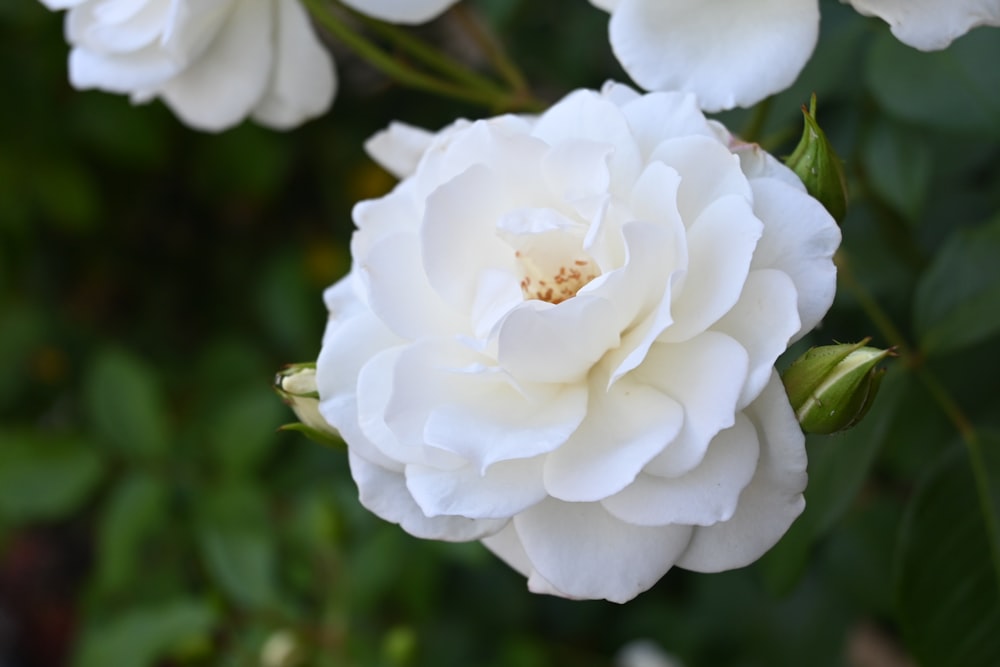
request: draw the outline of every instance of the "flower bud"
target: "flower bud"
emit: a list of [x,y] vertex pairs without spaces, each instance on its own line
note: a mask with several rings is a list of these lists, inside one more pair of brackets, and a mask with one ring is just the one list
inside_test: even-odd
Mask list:
[[782,378],[790,401],[802,428],[806,433],[829,434],[849,429],[860,421],[870,408],[885,370],[876,368],[877,364],[891,353],[891,349],[882,350],[864,346],[871,339],[866,339],[858,343],[824,346],[810,349],[798,359],[783,373]]
[[793,153],[785,160],[785,164],[797,174],[810,194],[823,204],[826,209],[838,223],[842,221],[846,213],[847,201],[847,188],[841,160],[832,147],[816,118],[816,95],[812,94],[808,110],[803,104],[804,125],[803,134]]
[[287,365],[277,373],[274,382],[274,389],[294,412],[301,422],[283,425],[279,430],[292,430],[301,432],[312,440],[325,444],[343,446],[338,434],[323,418],[319,411],[319,396],[316,385],[315,371],[315,363],[301,363]]

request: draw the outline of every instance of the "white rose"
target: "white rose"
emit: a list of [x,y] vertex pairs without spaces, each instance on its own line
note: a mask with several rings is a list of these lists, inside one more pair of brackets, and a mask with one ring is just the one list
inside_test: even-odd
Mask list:
[[70,81],[74,87],[129,94],[135,104],[160,97],[184,123],[198,129],[212,131],[227,129],[249,116],[261,124],[284,130],[324,112],[332,101],[336,85],[332,60],[312,29],[307,14],[297,0],[41,0],[52,9],[69,9],[66,19],[66,37],[72,47],[69,60]]
[[321,414],[347,441],[351,469],[365,507],[420,538],[479,540],[528,577],[530,590],[568,597],[626,601],[650,587],[672,566],[714,572],[749,564],[773,545],[803,508],[806,459],[802,434],[773,367],[776,357],[824,315],[835,291],[833,256],[841,234],[831,218],[791,172],[754,146],[739,145],[700,112],[692,95],[673,93],[640,94],[611,83],[601,92],[577,90],[537,118],[504,116],[472,123],[461,121],[435,135],[397,124],[368,145],[374,156],[404,178],[388,196],[356,205],[352,272],[324,295],[331,315],[316,368]]
[[949,0],[945,3],[938,0],[841,0],[849,3],[859,12],[868,16],[877,16],[889,25],[893,34],[902,42],[924,51],[944,49],[955,39],[977,26],[1000,26],[1000,0]]
[[[709,111],[750,106],[792,84],[811,55],[819,35],[819,0],[603,0],[591,0],[592,4],[610,13],[609,35],[612,48],[627,73],[641,86],[649,90],[683,90],[697,94],[701,107]],[[954,39],[978,25],[1000,25],[1000,0],[844,0],[864,14],[883,17],[899,40],[924,51],[945,48]]]

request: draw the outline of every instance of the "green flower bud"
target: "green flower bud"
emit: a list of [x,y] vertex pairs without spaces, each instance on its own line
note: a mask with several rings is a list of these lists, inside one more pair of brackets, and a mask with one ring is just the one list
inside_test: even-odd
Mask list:
[[315,363],[301,363],[287,365],[276,374],[274,388],[278,395],[293,409],[300,422],[283,425],[279,430],[291,430],[301,432],[309,438],[322,444],[332,445],[342,448],[343,444],[337,432],[324,420],[319,411],[319,396],[316,385],[315,370]]
[[858,343],[824,346],[810,349],[798,359],[783,373],[782,378],[790,401],[802,428],[806,433],[829,434],[849,429],[863,418],[871,406],[885,370],[876,367],[879,362],[892,353],[892,349],[882,350],[865,346],[869,338]]
[[803,104],[804,126],[803,135],[793,153],[785,160],[785,164],[797,174],[810,194],[823,204],[826,209],[838,223],[842,221],[846,213],[847,203],[847,188],[842,163],[820,127],[816,118],[816,95],[812,94],[808,110]]

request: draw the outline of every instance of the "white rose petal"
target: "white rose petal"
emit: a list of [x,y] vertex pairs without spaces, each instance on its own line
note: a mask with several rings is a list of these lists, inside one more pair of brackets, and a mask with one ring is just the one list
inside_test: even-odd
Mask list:
[[[819,36],[819,0],[590,0],[591,4],[611,14],[609,36],[612,49],[625,71],[646,90],[688,91],[696,94],[700,106],[709,111],[748,107],[792,85],[813,52]],[[977,25],[1000,26],[1000,0],[841,0],[866,15],[879,17],[889,24],[894,35],[901,41],[922,50],[942,49]]]
[[382,20],[401,23],[422,23],[436,17],[458,1],[456,0],[343,0],[345,4],[361,12]]
[[736,3],[725,0],[621,0],[614,2],[594,3],[612,13],[609,29],[612,48],[625,70],[640,85],[649,90],[680,90],[694,92],[703,108],[712,111],[740,106],[751,106],[765,97],[791,85],[811,54],[818,37],[819,13],[817,0],[742,0]]
[[337,86],[332,60],[313,30],[304,8],[295,0],[43,0],[52,9],[68,9],[65,32],[72,47],[69,59],[70,82],[77,88],[129,94],[134,104],[161,98],[183,122],[197,129],[214,132],[232,127],[248,117],[275,129],[288,129],[322,113],[330,106]]
[[352,471],[364,506],[418,536],[454,540],[478,539],[528,578],[529,590],[573,598],[602,598],[623,603],[651,586],[674,565],[707,571],[745,565],[775,543],[802,509],[805,468],[803,438],[772,366],[789,341],[814,325],[832,302],[839,231],[830,216],[772,159],[732,141],[727,131],[705,119],[690,93],[642,94],[612,83],[601,92],[577,90],[536,118],[504,116],[484,121],[455,123],[434,136],[398,126],[373,141],[373,151],[405,177],[388,196],[355,206],[354,270],[325,293],[330,316],[316,370],[321,414],[349,444]]
[[1000,0],[950,0],[944,3],[937,0],[846,0],[862,14],[879,17],[890,25],[893,34],[901,41],[923,51],[944,49],[955,39],[977,26],[1000,26]]
[[[51,10],[67,10],[65,33],[70,44],[69,75],[73,87],[127,94],[135,104],[161,98],[183,122],[201,131],[225,130],[249,118],[274,129],[289,129],[327,111],[338,87],[332,59],[311,25],[308,14],[298,0],[40,0]],[[456,0],[354,0],[348,3],[360,11],[387,21],[417,23],[435,17]]]

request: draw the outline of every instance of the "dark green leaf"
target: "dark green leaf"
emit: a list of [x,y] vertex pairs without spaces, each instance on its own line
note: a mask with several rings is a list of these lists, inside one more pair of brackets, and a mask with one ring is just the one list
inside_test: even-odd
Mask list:
[[940,354],[957,350],[982,341],[1000,331],[1000,217],[975,229],[958,231],[952,237],[923,276],[917,290],[914,314],[914,324],[924,351],[929,354]]
[[807,566],[812,546],[827,534],[851,506],[869,473],[873,462],[885,441],[888,430],[899,407],[899,402],[910,376],[896,366],[887,372],[874,405],[867,416],[853,429],[831,436],[810,436],[808,443],[809,461],[808,465],[809,481],[805,494],[806,509],[781,540],[760,562],[769,588],[777,592],[787,592],[797,581]]
[[140,360],[125,352],[109,349],[99,355],[90,370],[84,390],[91,419],[98,433],[124,453],[142,458],[164,453],[168,445],[167,418],[163,399],[153,371]]
[[112,491],[98,523],[95,582],[102,592],[110,593],[122,590],[140,574],[152,547],[150,539],[163,533],[169,516],[168,489],[161,481],[141,473],[134,473],[121,481]]
[[[1000,663],[1000,642],[995,631],[1000,625],[1000,566],[995,564],[997,535],[996,513],[1000,511],[996,483],[1000,478],[1000,461],[993,455],[990,469],[992,482],[991,517],[984,516],[967,456],[963,448],[955,447],[946,453],[920,485],[904,519],[896,556],[894,583],[897,610],[907,644],[920,663],[937,667],[994,667]],[[992,437],[982,444],[995,453],[1000,446],[1000,438]]]
[[75,662],[75,667],[147,667],[158,663],[160,659],[183,651],[193,644],[206,642],[217,621],[217,614],[208,604],[195,600],[176,600],[171,602],[142,608],[134,608],[109,622],[89,629],[85,634]]
[[286,417],[286,409],[265,384],[261,383],[259,390],[246,391],[239,395],[226,397],[225,401],[220,401],[218,413],[214,418],[210,436],[212,448],[223,467],[232,471],[240,471],[253,468],[263,460],[277,441],[276,430]]
[[14,431],[1,431],[0,436],[0,517],[11,522],[39,521],[63,518],[77,510],[87,500],[102,476],[103,466],[91,443],[82,438],[54,436]]
[[274,533],[263,497],[255,487],[230,484],[215,491],[203,501],[200,523],[200,544],[203,561],[216,582],[231,599],[238,604],[252,608],[268,607],[276,600],[276,553]]
[[883,121],[875,123],[871,129],[862,148],[862,157],[869,183],[880,197],[911,223],[917,222],[925,206],[932,170],[932,153],[924,137],[920,133]]
[[1000,137],[1000,68],[986,67],[983,63],[1000,62],[1000,41],[991,30],[976,30],[957,40],[948,49],[932,52],[922,52],[901,43],[887,31],[878,37],[869,54],[867,85],[883,108],[899,118],[935,129]]

